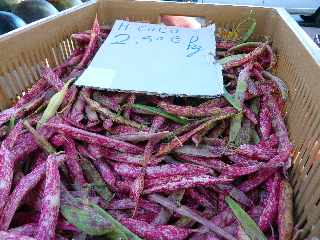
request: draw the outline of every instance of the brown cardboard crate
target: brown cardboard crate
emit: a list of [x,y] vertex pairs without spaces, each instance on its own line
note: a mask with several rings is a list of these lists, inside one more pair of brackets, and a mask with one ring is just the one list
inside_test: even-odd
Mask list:
[[320,145],[319,141],[320,129],[320,54],[318,48],[296,23],[284,9],[279,9],[256,7],[178,3],[165,3],[146,1],[137,2],[109,0],[102,0],[97,3],[93,2],[40,21],[22,29],[10,33],[0,38],[0,109],[8,107],[14,98],[33,84],[39,77],[39,67],[47,63],[53,67],[68,57],[74,48],[74,44],[70,37],[71,33],[88,29],[90,28],[96,15],[103,24],[111,24],[118,18],[128,17],[132,20],[148,20],[154,23],[159,22],[159,15],[177,15],[203,17],[208,21],[212,20],[219,26],[237,21],[241,17],[249,13],[252,8],[256,12],[257,26],[256,34],[270,35],[273,41],[273,46],[277,51],[278,61],[275,73],[287,82],[290,92],[290,97],[287,108],[286,119],[292,141],[294,145],[293,167],[290,174],[290,179],[294,189],[294,210],[295,222],[301,230],[299,239],[309,239],[320,235],[320,189],[318,185],[320,178]]

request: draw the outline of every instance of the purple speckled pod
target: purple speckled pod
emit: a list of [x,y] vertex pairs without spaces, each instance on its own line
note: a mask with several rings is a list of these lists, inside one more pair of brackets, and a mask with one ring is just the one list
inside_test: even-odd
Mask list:
[[112,170],[107,163],[106,163],[99,159],[96,159],[92,160],[92,162],[93,164],[99,172],[104,181],[111,187],[114,188],[115,186],[116,179]]
[[[136,99],[136,95],[134,94],[130,94],[130,95],[127,100],[127,104],[134,104],[134,103]],[[130,119],[131,113],[131,109],[129,108],[125,110],[124,113],[124,117],[128,119]]]
[[16,104],[15,107],[20,107],[26,104],[40,96],[50,87],[47,82],[43,79],[39,79],[32,87],[29,91],[24,94]]
[[279,191],[280,192],[279,196],[278,217],[277,219],[279,236],[279,240],[287,240],[292,239],[293,229],[293,192],[292,188],[290,184],[287,180],[282,180],[280,184]]
[[27,155],[38,148],[38,147],[34,140],[32,135],[28,133],[22,134],[16,142],[14,147],[10,148],[13,141],[12,137],[17,135],[16,131],[21,129],[18,123],[16,126],[10,133],[2,143],[0,149],[0,212],[5,204],[10,191],[13,175],[14,166],[16,161]]
[[72,121],[79,122],[84,118],[84,116],[85,102],[81,96],[79,95],[77,99],[73,105],[70,112],[69,116],[68,116]]
[[101,104],[102,106],[110,109],[116,112],[120,111],[121,107],[120,107],[119,103],[116,98],[106,95],[99,91],[95,91],[92,96],[94,100]]
[[82,185],[86,183],[80,164],[78,160],[78,154],[74,140],[70,139],[72,138],[63,137],[65,141],[64,144],[64,146],[67,157],[66,163],[69,170],[72,178],[74,181],[74,183]]
[[5,240],[13,240],[17,239],[22,240],[34,240],[36,239],[28,236],[26,236],[22,235],[8,232],[2,231],[0,231],[0,239]]
[[245,106],[244,107],[244,114],[252,123],[256,125],[257,123],[258,125],[258,121],[256,116],[254,112],[249,108]]
[[55,147],[65,146],[64,147],[67,157],[66,163],[68,168],[70,172],[71,178],[72,178],[74,183],[82,185],[86,183],[80,164],[78,160],[78,154],[74,140],[59,134],[52,137],[51,141]]
[[94,22],[90,36],[90,41],[86,49],[83,57],[80,63],[74,68],[73,72],[76,71],[77,71],[85,67],[91,60],[93,55],[97,49],[98,48],[98,44],[100,32],[100,28],[97,17]]
[[88,120],[87,127],[89,128],[94,127],[100,123],[100,122],[97,112],[92,110],[90,107],[91,106],[86,105],[85,110],[86,115]]
[[188,196],[196,202],[200,204],[205,207],[209,208],[214,209],[215,207],[207,198],[196,190],[192,188],[190,188],[186,190],[186,196]]
[[114,136],[114,138],[120,140],[130,142],[135,142],[133,143],[149,140],[153,138],[157,138],[162,139],[166,138],[171,133],[168,131],[163,131],[161,132],[153,133],[143,132],[139,132],[131,133],[121,134]]
[[262,99],[261,108],[259,117],[259,121],[261,136],[263,140],[268,139],[270,135],[272,130],[271,115],[267,104],[267,100],[265,96]]
[[56,130],[62,132],[67,135],[76,139],[82,141],[89,143],[96,144],[107,147],[116,149],[117,150],[123,152],[133,153],[135,154],[142,153],[142,149],[134,145],[111,138],[94,133],[93,133],[64,124],[53,124],[47,123],[46,126]]
[[166,240],[182,240],[187,238],[188,236],[192,231],[191,229],[179,228],[172,225],[155,225],[149,224],[146,222],[137,220],[130,218],[122,218],[121,217],[120,222],[124,225],[130,230],[139,236],[146,239],[151,240],[157,240],[161,239]]
[[18,235],[22,235],[32,237],[36,231],[37,227],[37,224],[35,223],[30,223],[18,227],[9,229],[8,232],[11,233]]
[[[37,184],[41,179],[44,175],[46,170],[46,163],[43,163],[37,167],[30,173],[21,179],[19,183],[8,198],[8,201],[2,212],[2,215],[0,223],[0,230],[7,230],[16,211],[20,204],[22,200],[31,189],[37,185]],[[59,165],[60,164],[65,160],[66,156],[64,155],[55,155],[51,158]]]
[[46,82],[47,80],[48,84],[52,86],[58,91],[62,90],[62,89],[64,85],[63,81],[60,80],[59,77],[51,68],[47,67],[42,71],[42,77]]
[[243,182],[238,186],[239,190],[244,191],[242,192],[247,192],[254,189],[255,188],[264,182],[272,175],[275,173],[276,169],[266,169],[261,171],[249,177],[249,179]]
[[110,129],[109,130],[110,133],[114,135],[116,135],[128,133],[134,133],[138,131],[137,129],[126,125],[125,125],[120,124],[115,126]]
[[[154,166],[150,166],[146,168],[146,177],[149,178],[153,178],[166,177],[180,175],[197,175],[206,174],[210,173],[211,170],[205,167],[192,165],[190,164],[164,164],[166,165]],[[113,166],[114,166],[114,170],[120,175],[125,177],[129,177],[133,178],[137,177],[142,169],[143,168],[127,164],[118,163],[114,163]]]
[[112,119],[106,118],[105,120],[104,118],[103,124],[103,128],[109,131],[113,125],[113,123]]
[[58,166],[58,162],[56,161],[57,155],[53,154],[48,157],[46,164],[46,177],[44,195],[44,199],[43,197],[41,212],[36,235],[36,240],[51,240],[55,238],[55,231],[57,223],[59,213],[60,201],[60,176]]
[[237,153],[248,157],[256,158],[260,160],[268,160],[276,156],[277,152],[277,150],[269,147],[267,148],[262,148],[261,145],[256,145],[246,144],[242,144],[236,151]]
[[222,108],[217,107],[208,105],[209,106],[201,107],[202,108],[197,107],[185,106],[180,106],[168,103],[169,102],[161,101],[158,106],[162,108],[168,112],[179,116],[188,117],[202,117],[211,116],[214,114],[225,113],[229,113],[234,111],[234,109],[230,107]]
[[191,187],[202,186],[208,186],[217,184],[222,183],[227,183],[232,181],[233,179],[232,178],[224,177],[212,177],[208,175],[199,175],[197,176],[185,176],[181,179],[175,180],[177,181],[172,181],[162,184],[157,185],[149,188],[144,191],[145,194],[149,194],[157,192],[169,192],[176,191],[182,189],[186,189]]
[[270,228],[270,226],[275,219],[277,214],[278,204],[279,198],[279,194],[280,178],[281,178],[279,173],[276,173],[273,179],[271,187],[268,190],[268,197],[266,201],[266,205],[265,205],[262,213],[259,220],[259,224],[258,224],[261,229],[261,230],[266,231]]

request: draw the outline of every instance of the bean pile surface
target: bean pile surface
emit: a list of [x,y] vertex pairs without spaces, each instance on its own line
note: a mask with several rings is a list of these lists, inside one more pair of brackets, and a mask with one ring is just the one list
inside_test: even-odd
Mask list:
[[64,63],[56,67],[43,69],[41,78],[10,108],[0,113],[0,239],[42,240],[67,239],[138,239],[159,240],[272,239],[289,240],[292,235],[292,190],[286,178],[286,173],[291,163],[290,155],[292,148],[283,118],[288,92],[285,82],[271,73],[277,61],[269,40],[248,42],[255,28],[255,21],[251,21],[250,28],[240,36],[237,32],[220,29],[217,35],[217,59],[223,66],[225,92],[224,96],[212,99],[165,97],[105,91],[77,87],[72,84],[88,65],[101,44],[107,37],[110,30],[95,21],[91,30],[71,35],[78,46]]

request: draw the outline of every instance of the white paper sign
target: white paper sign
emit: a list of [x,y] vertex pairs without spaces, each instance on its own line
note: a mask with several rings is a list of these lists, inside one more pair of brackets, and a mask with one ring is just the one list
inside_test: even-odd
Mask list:
[[179,28],[155,24],[132,22],[117,20],[114,25],[108,37],[101,47],[88,67],[76,82],[76,85],[115,90],[156,93],[160,94],[177,95],[204,96],[213,96],[223,94],[223,85],[222,68],[220,64],[216,63],[214,59],[215,53],[215,25],[204,28],[198,29]]

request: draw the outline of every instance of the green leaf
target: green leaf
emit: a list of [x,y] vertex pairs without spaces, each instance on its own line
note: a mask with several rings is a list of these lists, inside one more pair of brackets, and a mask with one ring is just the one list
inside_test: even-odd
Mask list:
[[118,231],[122,232],[131,240],[142,240],[142,239],[133,233],[123,225],[120,223],[110,215],[110,214],[100,207],[98,205],[91,203],[90,206],[94,209],[102,216],[115,226],[118,230]]
[[86,177],[92,184],[93,189],[108,203],[113,197],[113,195],[98,172],[90,161],[82,157],[80,157],[81,166],[84,172]]
[[241,59],[247,55],[245,54],[234,54],[236,55],[231,55],[218,60],[216,61],[222,65],[224,65],[230,62],[237,61]]
[[249,27],[245,33],[243,34],[242,39],[240,43],[244,43],[248,41],[254,32],[256,28],[256,20],[254,18],[250,18],[249,21],[250,22],[251,22]]
[[127,106],[133,108],[140,110],[155,114],[162,116],[165,118],[169,119],[182,125],[186,125],[188,123],[188,119],[181,117],[175,115],[167,112],[164,110],[160,108],[149,106],[141,104],[131,104]]
[[9,124],[9,128],[10,132],[14,127],[16,122],[16,116],[12,116],[10,119]]
[[235,143],[240,131],[243,117],[243,113],[239,113],[232,117],[231,120],[229,134],[229,144],[233,144]]
[[244,100],[244,95],[247,89],[247,84],[246,80],[248,76],[248,72],[246,70],[242,70],[244,71],[241,71],[238,78],[237,85],[234,97],[239,103],[238,103],[241,107],[242,110],[242,104],[241,104]]
[[51,154],[56,153],[56,149],[49,143],[47,139],[36,131],[30,124],[26,119],[23,123],[25,128],[32,134],[37,143],[47,154]]
[[238,134],[234,142],[234,146],[238,147],[243,144],[249,144],[251,139],[251,135],[253,127],[251,123],[248,119],[243,119],[243,122]]
[[232,95],[228,93],[228,92],[224,87],[224,96],[226,99],[233,107],[239,111],[243,110],[242,109],[241,103],[234,98],[234,96],[232,96]]
[[249,76],[248,70],[247,69],[243,69],[240,73],[238,78],[236,90],[234,96],[230,95],[226,89],[224,87],[224,96],[231,105],[239,111],[242,111],[242,104],[244,100],[244,95],[247,89],[247,81],[246,81]]
[[68,88],[70,84],[74,79],[70,79],[64,86],[61,91],[58,92],[53,95],[50,100],[44,112],[43,113],[41,118],[37,124],[36,129],[38,129],[52,117],[57,113],[57,111],[62,103],[67,92]]
[[267,240],[266,236],[264,234],[255,222],[241,207],[238,203],[231,198],[226,196],[225,200],[235,216],[243,229],[247,235],[248,235],[251,240]]
[[253,112],[254,113],[257,115],[259,114],[259,106],[260,98],[258,97],[255,98],[251,100],[250,108]]
[[114,231],[115,227],[102,216],[99,214],[93,209],[89,207],[87,207],[83,208],[83,209],[68,205],[62,204],[60,208],[61,213],[65,217],[67,221],[75,226],[82,231],[89,235],[94,236],[101,236]]
[[251,142],[254,144],[258,144],[260,142],[260,138],[258,134],[254,128],[252,128],[251,131]]

